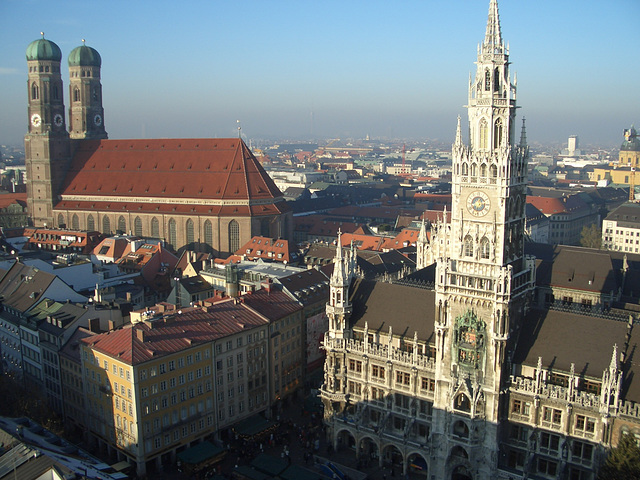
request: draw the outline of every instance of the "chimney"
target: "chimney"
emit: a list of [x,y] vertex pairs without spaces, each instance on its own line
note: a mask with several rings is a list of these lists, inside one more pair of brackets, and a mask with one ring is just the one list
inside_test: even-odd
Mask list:
[[91,332],[95,333],[99,333],[100,331],[100,319],[98,318],[90,318],[88,322],[88,327]]

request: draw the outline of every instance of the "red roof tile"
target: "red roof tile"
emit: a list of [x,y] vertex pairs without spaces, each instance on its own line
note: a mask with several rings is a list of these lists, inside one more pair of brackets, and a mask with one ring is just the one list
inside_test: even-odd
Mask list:
[[[150,212],[154,211],[224,215],[268,215],[289,210],[282,200],[277,207],[268,201],[281,200],[281,193],[245,144],[239,139],[156,139],[152,140],[100,140],[79,142],[63,187],[62,200],[55,208],[73,210],[102,209]],[[239,205],[221,205],[221,199],[238,201]],[[267,201],[266,205],[247,205],[252,200]],[[198,199],[198,205],[192,205],[184,199]]]

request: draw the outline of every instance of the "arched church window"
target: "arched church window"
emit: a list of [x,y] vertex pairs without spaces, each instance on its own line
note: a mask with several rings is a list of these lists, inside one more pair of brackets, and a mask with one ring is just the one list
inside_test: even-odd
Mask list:
[[126,221],[123,215],[118,218],[118,222],[117,233],[122,234],[126,234],[127,229],[126,226]]
[[153,217],[151,221],[151,236],[155,238],[159,238],[160,236],[159,222],[157,218]]
[[177,245],[177,234],[176,223],[174,219],[170,219],[168,223],[168,232],[169,242],[174,248],[175,249]]
[[240,237],[239,226],[238,221],[232,220],[228,226],[229,250],[230,253],[235,253],[239,248]]
[[107,234],[107,235],[111,233],[110,221],[109,217],[105,215],[102,220],[102,233]]
[[38,100],[39,98],[39,89],[38,85],[34,82],[33,84],[32,82],[31,93],[31,99],[34,100]]
[[79,218],[77,214],[73,214],[71,224],[71,228],[74,230],[79,230]]
[[464,256],[471,257],[473,256],[473,240],[471,236],[472,235],[466,235],[464,239]]
[[53,90],[53,98],[54,100],[58,100],[59,98],[59,92],[58,85],[54,85]]
[[487,120],[483,118],[480,122],[479,131],[479,145],[480,149],[487,149],[488,147],[488,125]]
[[489,259],[490,257],[490,243],[486,236],[481,239],[480,246],[480,258],[483,259]]
[[134,221],[134,233],[135,235],[140,237],[143,235],[142,222],[141,218],[137,216]]
[[487,174],[487,165],[484,163],[482,163],[480,167],[480,177],[486,178]]
[[194,222],[190,219],[188,219],[186,223],[186,244],[190,244],[194,243],[195,239],[194,228]]
[[210,220],[206,220],[204,224],[204,240],[206,244],[212,247],[213,245],[213,233],[212,224]]
[[494,149],[498,148],[502,145],[503,125],[502,119],[499,118],[495,121],[494,126]]
[[90,231],[95,231],[95,221],[93,215],[89,214],[87,218],[87,230]]
[[471,181],[474,181],[477,176],[477,165],[476,163],[472,163],[471,166],[471,177],[472,177]]
[[63,228],[64,228],[65,224],[65,219],[63,214],[59,214],[58,217],[58,227]]
[[464,176],[468,176],[468,165],[465,161],[462,165],[462,175]]
[[491,183],[496,183],[497,176],[498,172],[498,169],[496,165],[494,164],[490,166],[491,178]]
[[77,88],[75,88],[74,91],[74,100],[75,102],[79,102],[80,100],[80,90]]
[[494,73],[494,80],[493,91],[495,92],[499,91],[500,87],[500,73],[498,68],[495,68]]
[[486,69],[485,72],[485,91],[490,91],[491,89],[491,73],[489,69]]

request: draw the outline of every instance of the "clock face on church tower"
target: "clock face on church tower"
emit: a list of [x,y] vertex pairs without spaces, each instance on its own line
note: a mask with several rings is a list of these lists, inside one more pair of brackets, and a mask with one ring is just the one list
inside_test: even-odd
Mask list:
[[467,198],[467,210],[474,216],[479,217],[483,216],[487,214],[490,208],[490,200],[487,194],[483,192],[479,191],[475,191],[470,194]]

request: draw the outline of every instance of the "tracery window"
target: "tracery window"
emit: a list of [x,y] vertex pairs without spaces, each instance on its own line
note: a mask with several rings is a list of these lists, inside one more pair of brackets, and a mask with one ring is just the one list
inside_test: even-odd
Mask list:
[[31,93],[31,99],[34,100],[38,100],[39,98],[39,89],[38,85],[34,82],[33,84],[32,82]]
[[110,224],[110,220],[108,216],[104,215],[102,221],[102,233],[106,234],[110,234],[111,232]]
[[122,234],[126,234],[127,229],[126,226],[126,221],[123,215],[118,218],[118,226],[117,231]]
[[190,219],[188,219],[186,223],[186,243],[189,244],[194,243],[195,239],[194,230],[194,222]]
[[63,214],[59,214],[58,217],[58,227],[64,227],[65,223],[64,215]]
[[177,234],[176,223],[174,219],[170,219],[168,223],[168,229],[169,242],[175,249],[177,245]]
[[79,218],[77,214],[73,214],[71,224],[72,229],[75,230],[79,230]]
[[94,231],[95,229],[95,221],[93,215],[89,214],[89,215],[87,218],[87,230],[90,231]]
[[153,217],[151,221],[151,236],[155,238],[160,238],[159,222],[157,218]]
[[75,88],[74,91],[74,100],[75,102],[79,102],[80,100],[80,90],[77,88]]
[[489,259],[490,257],[490,243],[486,236],[481,239],[480,246],[480,258],[483,259]]
[[140,237],[143,235],[142,230],[142,220],[137,216],[134,221],[134,233],[135,235]]
[[491,73],[489,69],[486,69],[485,72],[485,91],[490,91],[491,89]]
[[470,234],[464,237],[464,253],[463,251],[464,256],[471,257],[473,256],[473,240]]
[[233,220],[228,225],[229,250],[230,253],[235,253],[239,248],[240,238],[239,225],[237,221]]
[[204,224],[204,242],[210,246],[213,246],[213,233],[212,224],[210,220],[206,220]]

